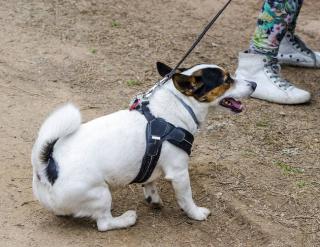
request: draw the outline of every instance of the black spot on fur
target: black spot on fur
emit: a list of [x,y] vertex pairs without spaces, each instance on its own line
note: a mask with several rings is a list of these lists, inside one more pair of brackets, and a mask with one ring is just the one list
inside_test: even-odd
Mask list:
[[224,83],[224,74],[222,70],[218,68],[206,68],[202,70],[202,74],[200,76],[196,76],[197,81],[203,83],[203,86],[194,91],[194,95],[199,98],[204,95],[208,92]]
[[145,199],[146,201],[147,202],[150,204],[152,201],[152,200],[151,196],[149,196]]
[[52,155],[55,143],[57,142],[57,138],[56,140],[54,140],[45,144],[40,154],[40,161],[47,164],[46,170],[46,174],[49,182],[53,185],[56,180],[58,177],[58,167],[56,162],[53,158]]
[[41,162],[46,163],[48,163],[50,157],[51,157],[55,143],[57,142],[57,138],[56,140],[54,140],[45,144],[40,154],[40,158]]
[[51,184],[52,186],[58,177],[58,167],[56,162],[51,156],[49,159],[48,165],[46,169],[46,172],[48,180]]

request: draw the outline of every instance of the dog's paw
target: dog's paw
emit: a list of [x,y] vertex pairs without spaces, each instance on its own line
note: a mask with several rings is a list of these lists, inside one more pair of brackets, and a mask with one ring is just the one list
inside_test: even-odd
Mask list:
[[132,210],[129,210],[125,212],[121,217],[122,218],[126,221],[127,227],[134,225],[136,223],[137,215],[136,211]]
[[197,207],[196,209],[189,213],[188,212],[188,216],[192,219],[200,221],[206,220],[207,218],[210,214],[211,213],[209,209],[202,207]]
[[157,209],[161,209],[163,207],[163,203],[160,197],[159,196],[155,198],[154,198],[150,196],[149,195],[146,199],[145,197],[145,201],[151,206],[151,208]]
[[163,207],[163,202],[161,201],[158,203],[153,203],[151,204],[151,208],[156,209],[162,209]]
[[137,216],[136,211],[132,210],[128,210],[130,211],[127,211],[123,214],[117,217],[111,217],[103,216],[97,219],[97,226],[99,231],[106,231],[114,229],[117,229],[129,227],[135,224],[136,222]]

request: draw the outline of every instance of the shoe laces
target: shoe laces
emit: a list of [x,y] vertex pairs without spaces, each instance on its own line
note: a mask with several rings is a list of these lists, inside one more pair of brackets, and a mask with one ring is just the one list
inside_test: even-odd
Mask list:
[[300,49],[300,51],[312,57],[313,60],[315,65],[316,65],[317,59],[316,55],[313,51],[313,50],[308,47],[302,40],[298,35],[290,34],[289,33],[287,37],[288,37],[290,42],[295,48]]
[[287,80],[282,78],[281,75],[281,68],[278,62],[277,58],[272,58],[265,59],[265,66],[266,72],[271,80],[280,88],[286,90],[291,87],[294,86]]

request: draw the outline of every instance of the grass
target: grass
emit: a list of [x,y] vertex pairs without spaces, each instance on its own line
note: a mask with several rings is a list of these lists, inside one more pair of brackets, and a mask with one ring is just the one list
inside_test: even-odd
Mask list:
[[305,171],[302,168],[296,167],[291,166],[283,162],[279,161],[274,164],[278,167],[279,167],[282,172],[287,175],[301,174]]
[[92,54],[96,54],[97,53],[97,49],[95,48],[91,48],[90,51]]
[[132,79],[131,79],[127,81],[127,85],[130,86],[140,85],[141,84],[140,81]]
[[257,128],[258,127],[262,127],[265,128],[269,126],[269,125],[268,121],[264,120],[262,120],[256,123]]
[[119,22],[115,20],[112,20],[111,25],[112,28],[119,28],[121,26]]
[[301,180],[299,181],[297,181],[296,185],[301,189],[305,187],[307,185],[305,181]]

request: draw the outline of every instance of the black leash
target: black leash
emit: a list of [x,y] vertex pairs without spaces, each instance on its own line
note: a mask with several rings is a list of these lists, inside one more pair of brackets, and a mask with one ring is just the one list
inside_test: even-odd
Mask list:
[[198,44],[207,32],[228,6],[231,2],[233,0],[229,0],[224,6],[212,19],[206,26],[192,45],[182,58],[177,64],[174,68],[174,69],[168,74],[172,76],[175,70],[176,71],[184,61],[190,54],[193,50]]

